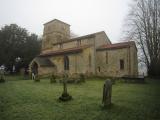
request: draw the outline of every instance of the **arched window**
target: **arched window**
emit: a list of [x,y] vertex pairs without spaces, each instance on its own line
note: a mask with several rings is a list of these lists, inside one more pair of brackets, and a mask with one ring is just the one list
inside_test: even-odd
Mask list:
[[100,65],[98,68],[98,72],[102,71],[101,70]]
[[68,56],[64,56],[64,70],[69,70],[69,60]]
[[81,46],[81,40],[79,40],[78,39],[77,44],[78,47]]
[[124,60],[122,59],[120,59],[120,70],[124,70]]
[[108,64],[108,52],[106,50],[106,64]]

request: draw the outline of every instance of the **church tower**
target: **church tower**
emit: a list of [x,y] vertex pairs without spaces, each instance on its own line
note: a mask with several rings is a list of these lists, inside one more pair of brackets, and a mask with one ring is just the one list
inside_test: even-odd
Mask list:
[[42,43],[42,51],[48,50],[52,49],[52,45],[56,43],[60,43],[62,42],[70,39],[70,25],[59,20],[55,19],[51,21],[44,24],[43,38]]

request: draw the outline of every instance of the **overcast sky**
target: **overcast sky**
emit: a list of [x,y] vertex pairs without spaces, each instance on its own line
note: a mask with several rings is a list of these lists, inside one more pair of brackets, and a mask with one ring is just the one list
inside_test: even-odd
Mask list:
[[129,8],[129,4],[131,0],[0,0],[0,25],[1,27],[7,24],[15,23],[22,27],[26,28],[29,32],[31,32],[35,33],[39,35],[42,35],[43,31],[43,24],[53,19],[58,19],[67,23],[71,25],[71,29],[72,31],[80,36],[100,31],[105,31],[108,36],[112,42],[117,42],[121,40],[123,25],[125,21],[125,18],[128,12]]

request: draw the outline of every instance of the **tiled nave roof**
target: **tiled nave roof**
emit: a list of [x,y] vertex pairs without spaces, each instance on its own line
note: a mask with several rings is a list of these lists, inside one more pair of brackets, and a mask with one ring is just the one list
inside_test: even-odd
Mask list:
[[112,44],[105,44],[101,46],[98,48],[96,49],[98,50],[111,49],[115,49],[124,48],[128,47],[132,45],[135,45],[135,42],[133,41],[127,41],[129,42],[124,42]]
[[80,52],[84,49],[89,47],[92,45],[83,45],[83,46],[71,48],[58,50],[54,51],[51,51],[46,53],[42,53],[38,56],[41,57],[52,56],[64,54],[72,53],[76,53]]

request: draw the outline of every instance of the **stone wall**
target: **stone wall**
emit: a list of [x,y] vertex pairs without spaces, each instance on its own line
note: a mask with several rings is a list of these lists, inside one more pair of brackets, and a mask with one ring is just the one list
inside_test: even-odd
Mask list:
[[[70,25],[67,24],[58,20],[54,20],[45,24],[44,25],[44,29],[43,34],[45,35],[50,34],[54,34],[53,38],[55,35],[61,35],[62,38],[66,38],[62,40],[70,39]],[[53,41],[56,42],[60,42],[58,41]]]
[[[96,49],[102,45],[107,44],[111,44],[111,42],[104,31],[76,38],[70,39],[70,25],[58,20],[54,20],[44,24],[44,30],[42,44],[42,49],[41,53],[54,52],[61,50],[84,46],[89,45],[89,47],[88,48],[84,48],[81,52],[77,53],[59,55],[50,57],[51,62],[56,66],[54,67],[39,67],[39,74],[46,74],[54,72],[58,74],[61,74],[64,70],[64,56],[68,55],[69,61],[69,71],[68,71],[71,75],[75,73],[83,73],[89,75],[90,75],[94,74],[102,76],[107,76],[120,77],[124,75],[137,75],[138,73],[138,69],[137,50],[134,44],[129,47],[124,47],[124,48],[96,51]],[[120,69],[120,60],[124,60],[124,69]],[[106,59],[106,53],[107,55],[107,62]]]
[[42,50],[42,53],[45,53],[54,51],[66,49],[78,47],[86,45],[94,45],[94,38],[88,38],[86,39],[82,39],[77,41],[77,40],[72,41],[68,42],[66,42],[58,44],[52,45],[52,47],[48,49]]
[[71,42],[63,43],[62,45],[63,49],[65,49],[77,47],[77,41],[73,41]]
[[[68,71],[71,75],[77,73],[91,74],[95,73],[94,58],[93,47],[91,47],[83,49],[83,51],[79,53],[71,54],[65,54],[68,56],[69,60],[69,71]],[[56,66],[57,73],[62,73],[64,70],[64,55],[60,55],[52,57],[50,59]]]
[[[96,71],[97,75],[103,76],[120,77],[124,76],[125,75],[137,75],[137,73],[138,69],[136,64],[137,62],[137,58],[135,58],[137,55],[136,51],[134,47],[131,47],[131,51],[129,47],[126,48],[117,49],[109,50],[97,51],[96,66]],[[120,69],[120,60],[124,60],[124,70]],[[106,58],[106,54],[107,54],[108,57]],[[106,60],[108,58],[107,62]]]
[[42,76],[45,75],[51,75],[51,74],[56,72],[56,69],[53,67],[38,67],[38,75]]
[[96,48],[102,45],[107,44],[111,44],[110,40],[109,39],[103,30],[102,32],[96,33],[95,36],[95,46]]
[[52,44],[55,43],[68,40],[70,39],[70,25],[64,23],[58,20],[54,20],[45,24],[44,25],[43,39],[42,42],[42,50],[45,51],[47,49],[52,49]]
[[92,38],[88,38],[86,39],[81,39],[81,43],[82,47],[84,45],[94,45],[94,40],[96,39]]
[[29,65],[29,72],[31,75],[32,69],[31,71],[33,62],[37,62],[36,63],[38,66],[38,75],[43,76],[43,75],[47,75],[53,73],[54,73],[58,70],[56,70],[56,67],[52,66],[44,66],[40,65],[40,63],[33,59]]
[[131,46],[130,48],[130,52],[131,66],[131,75],[138,75],[138,61],[137,52],[137,48],[135,46]]

